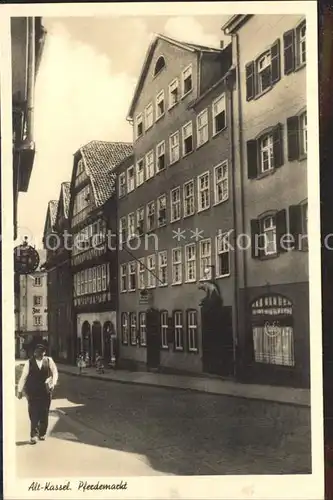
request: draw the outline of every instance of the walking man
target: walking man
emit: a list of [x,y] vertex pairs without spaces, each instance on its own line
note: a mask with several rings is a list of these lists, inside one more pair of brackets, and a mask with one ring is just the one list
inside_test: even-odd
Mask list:
[[35,349],[32,357],[25,363],[21,377],[18,384],[18,399],[21,399],[24,391],[27,398],[28,404],[28,411],[31,425],[30,434],[30,444],[37,444],[37,436],[43,442],[47,431],[49,411],[52,395],[52,391],[57,383],[58,377],[58,370],[52,358],[46,356],[46,350],[43,345],[38,344]]

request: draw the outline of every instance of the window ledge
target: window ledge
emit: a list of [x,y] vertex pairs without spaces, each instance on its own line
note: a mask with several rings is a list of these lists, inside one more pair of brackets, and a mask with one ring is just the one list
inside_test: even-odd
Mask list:
[[161,288],[166,288],[168,285],[168,283],[163,283],[165,284],[159,284],[158,287]]
[[195,279],[191,279],[193,280],[185,280],[184,283],[187,284],[193,284],[197,283],[197,280]]
[[146,132],[152,128],[154,124],[153,122],[153,124],[146,128],[145,127],[145,132]]
[[181,217],[177,218],[179,219],[170,220],[170,224],[173,224],[180,221],[181,219]]
[[231,273],[229,273],[225,275],[216,275],[216,279],[220,279],[227,278],[231,276]]
[[210,281],[213,279],[211,278],[199,278],[199,282],[205,282]]
[[228,201],[229,199],[229,195],[228,197],[220,201],[216,202],[215,201],[213,206],[215,207],[220,205]]
[[297,72],[301,70],[306,67],[306,60],[304,63],[300,64],[299,65],[295,67],[294,72]]
[[[127,293],[127,290],[122,290],[120,293],[122,294]],[[96,293],[95,291],[94,293]]]
[[304,153],[300,155],[298,159],[299,163],[300,162],[307,160],[307,153]]
[[177,103],[178,105],[180,101],[179,100],[171,106],[168,107],[168,111],[170,111],[177,106]]
[[171,283],[171,286],[180,286],[184,283],[180,282],[176,282],[178,283]]
[[162,119],[165,115],[165,112],[156,118],[155,123],[156,123]]
[[195,213],[194,211],[193,213],[186,215],[183,216],[184,219],[186,219],[190,217],[192,217],[196,214]]
[[200,209],[197,210],[197,212],[198,214],[206,211],[210,209],[210,206],[208,206],[208,207]]
[[136,292],[136,289],[131,289],[127,291],[129,292],[127,293],[132,293]]
[[180,158],[178,158],[178,159],[172,162],[169,162],[169,166],[173,166],[174,165],[180,161]]
[[163,168],[156,171],[156,175],[158,175],[166,170],[166,167]]
[[270,86],[263,91],[255,95],[253,99],[254,101],[261,98],[263,96],[272,90],[274,86],[272,83]]
[[194,149],[192,149],[192,150],[186,153],[183,153],[182,159],[183,158],[185,158],[192,154],[194,151]]
[[223,132],[227,129],[227,124],[225,127],[218,131],[214,133],[213,133],[212,137],[213,139],[220,135]]
[[181,100],[182,100],[188,96],[193,90],[193,86],[189,91],[184,94],[182,94]]
[[197,150],[201,148],[203,146],[209,142],[209,137],[208,139],[201,143],[202,144],[197,144],[196,149]]
[[169,351],[169,346],[160,346],[161,351],[162,350]]
[[183,348],[179,348],[175,347],[174,351],[176,352],[180,352],[180,353],[184,352],[184,348],[182,347]]
[[279,254],[278,253],[274,253],[274,254],[263,255],[259,257],[259,260],[262,261],[270,260],[275,259],[279,257]]
[[273,167],[273,168],[265,172],[259,174],[254,180],[260,180],[264,178],[268,177],[275,174],[276,172],[276,168]]
[[188,350],[189,353],[198,354],[199,352],[199,350],[198,349],[190,348]]

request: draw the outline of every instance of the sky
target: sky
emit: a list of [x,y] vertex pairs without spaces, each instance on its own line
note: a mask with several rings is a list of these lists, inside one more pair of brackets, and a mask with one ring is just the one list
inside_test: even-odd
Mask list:
[[180,40],[218,47],[224,38],[221,27],[229,16],[217,16],[183,17],[127,17],[123,16],[84,18],[42,18],[47,34],[45,46],[36,82],[34,131],[36,146],[36,155],[28,192],[19,194],[18,213],[18,237],[15,243],[20,243],[24,236],[28,236],[30,243],[40,249],[49,200],[58,200],[61,182],[70,181],[73,163],[73,154],[83,145],[92,140],[119,141],[132,141],[132,128],[126,120],[128,110],[148,46],[155,33],[161,33]]

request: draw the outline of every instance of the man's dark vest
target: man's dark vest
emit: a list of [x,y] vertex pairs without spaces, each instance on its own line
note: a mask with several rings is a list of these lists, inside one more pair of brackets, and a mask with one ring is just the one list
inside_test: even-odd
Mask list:
[[25,391],[28,397],[32,398],[35,397],[42,397],[47,395],[47,391],[45,383],[46,380],[49,376],[50,369],[49,368],[49,361],[47,357],[43,358],[43,363],[41,369],[38,366],[35,357],[31,357],[29,361],[29,373],[26,382],[25,387]]

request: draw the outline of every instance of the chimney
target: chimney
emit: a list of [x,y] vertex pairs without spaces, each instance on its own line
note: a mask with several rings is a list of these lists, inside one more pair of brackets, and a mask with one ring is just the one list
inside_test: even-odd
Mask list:
[[220,49],[224,49],[224,42],[222,39],[220,42]]

